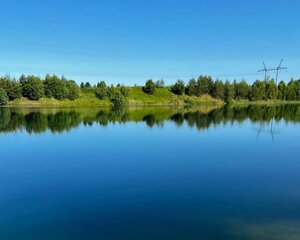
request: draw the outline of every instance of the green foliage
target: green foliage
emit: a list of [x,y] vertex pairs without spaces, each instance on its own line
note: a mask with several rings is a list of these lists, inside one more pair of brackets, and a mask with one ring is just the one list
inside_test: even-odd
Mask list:
[[1,78],[0,79],[0,88],[1,88],[5,90],[10,101],[12,101],[14,100],[22,97],[22,91],[20,82],[15,80],[16,79],[9,77],[11,76],[6,76]]
[[232,84],[228,81],[227,80],[224,86],[224,98],[225,102],[229,103],[234,99],[235,95],[234,87],[233,84]]
[[180,80],[179,80],[172,86],[171,87],[172,94],[173,93],[177,95],[183,95],[185,92],[185,85],[184,81]]
[[124,98],[128,97],[129,93],[129,89],[126,87],[122,85],[121,87],[120,85],[120,90],[119,88],[121,95],[122,93],[123,97],[126,97]]
[[235,95],[235,99],[239,100],[242,99],[249,99],[250,88],[246,81],[244,80],[242,80],[242,81],[238,83],[235,81],[234,80]]
[[78,98],[80,93],[80,92],[79,88],[75,81],[71,80],[67,81],[66,83],[68,90],[68,99],[70,100],[74,100]]
[[45,96],[49,98],[54,98],[60,100],[66,99],[68,95],[67,87],[66,86],[65,82],[58,78],[57,76],[53,75],[54,76],[47,75],[45,78],[44,86],[45,88]]
[[42,97],[44,96],[44,85],[42,80],[38,77],[32,75],[25,77],[23,74],[20,78],[20,82],[22,86],[22,95],[30,100],[38,100]]
[[151,79],[149,80],[148,80],[143,88],[143,90],[145,93],[153,95],[155,91],[156,87],[153,81]]
[[0,88],[0,106],[6,105],[7,104],[9,99],[8,96],[6,92],[3,88]]
[[210,95],[216,99],[215,101],[221,103],[220,99],[229,102],[236,100],[255,101],[272,100],[279,99],[277,100],[300,101],[300,80],[291,80],[287,85],[282,81],[276,86],[274,80],[262,81],[256,80],[251,87],[243,80],[240,82],[235,81],[231,84],[228,80],[224,83],[220,80],[213,81],[212,77],[201,75],[197,80],[191,79],[185,88],[183,80],[178,80],[175,84],[170,87],[164,87],[164,83],[162,79],[155,83],[151,80],[147,81],[144,87],[126,87],[119,84],[115,87],[112,85],[108,87],[104,81],[97,84],[97,86],[92,86],[89,82],[81,83],[79,88],[75,81],[61,77],[46,75],[44,80],[36,76],[26,76],[22,75],[18,81],[8,76],[0,77],[0,87],[5,91],[9,101],[13,101],[23,96],[30,100],[38,100],[44,96],[48,97],[48,101],[44,98],[38,102],[50,103],[54,105],[59,104],[54,100],[65,101],[64,105],[71,105],[67,100],[75,100],[81,96],[93,96],[93,100],[100,104],[99,99],[102,100],[101,104],[109,104],[109,101],[114,101],[117,105],[123,100],[117,95],[121,94],[123,98],[127,100],[129,104],[133,105],[146,104],[164,104],[168,105],[177,104],[198,104],[198,102],[203,102],[203,97]]
[[204,76],[202,75],[198,78],[197,83],[197,96],[199,96],[207,94],[212,94],[213,88],[213,81],[211,77],[209,76]]
[[104,100],[107,96],[108,95],[107,91],[107,87],[105,82],[103,81],[101,81],[101,82],[97,84],[96,96],[101,100]]
[[73,100],[79,97],[79,89],[77,85],[74,81],[70,80],[68,80],[64,77],[60,78],[55,75],[51,76],[50,75],[46,75],[44,83],[45,95],[46,97],[50,98],[54,98],[58,100],[63,100],[68,99]]
[[300,78],[297,82],[296,80],[296,100],[298,100],[299,102],[300,98]]
[[266,86],[266,97],[268,100],[272,100],[277,98],[277,87],[274,81],[275,80],[269,80],[271,81],[267,81]]
[[213,87],[213,92],[212,94],[214,98],[224,100],[225,96],[225,87],[222,81],[218,80],[216,80]]
[[111,101],[113,105],[113,106],[117,107],[126,105],[125,104],[125,99],[123,95],[119,92],[114,92],[116,93],[112,96]]
[[277,98],[281,100],[286,100],[286,93],[287,87],[284,81],[281,81],[278,86],[278,91]]
[[188,83],[186,87],[186,94],[190,96],[194,96],[197,95],[197,83],[195,79],[193,79],[195,78],[191,79]]
[[116,87],[115,89],[114,85],[109,86],[111,87],[107,87],[107,95],[109,99],[112,99],[117,91],[116,92]]
[[266,83],[263,81],[261,81],[257,80],[257,82],[256,80],[252,86],[251,93],[251,100],[255,101],[264,100],[266,97]]
[[297,83],[293,80],[292,80],[288,83],[286,91],[286,99],[289,100],[297,100]]

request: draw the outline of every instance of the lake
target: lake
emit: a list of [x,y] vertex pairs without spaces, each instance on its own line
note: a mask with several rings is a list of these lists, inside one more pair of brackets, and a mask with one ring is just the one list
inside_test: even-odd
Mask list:
[[44,239],[69,240],[165,239],[180,240],[193,239],[218,240],[235,239],[292,240],[300,238],[300,105],[286,105],[275,107],[233,107],[227,106],[221,109],[165,108],[105,109],[18,109],[0,108],[0,239],[21,240]]

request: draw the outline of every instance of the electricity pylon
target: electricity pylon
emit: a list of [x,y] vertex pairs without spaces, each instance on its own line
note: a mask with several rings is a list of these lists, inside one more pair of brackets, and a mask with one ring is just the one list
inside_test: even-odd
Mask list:
[[266,66],[264,61],[263,64],[264,68],[258,71],[259,72],[264,72],[265,74],[264,80],[266,81],[267,77],[267,72],[268,74],[269,68],[268,70]]
[[288,69],[285,67],[281,67],[283,60],[282,58],[277,68],[271,69],[268,70],[272,71],[276,71],[276,85],[277,85],[279,73],[280,70],[284,70]]

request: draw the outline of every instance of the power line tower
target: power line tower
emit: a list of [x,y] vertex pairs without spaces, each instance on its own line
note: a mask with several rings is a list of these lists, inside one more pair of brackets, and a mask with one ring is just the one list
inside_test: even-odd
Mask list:
[[277,85],[279,73],[280,70],[285,70],[288,68],[286,67],[281,67],[283,60],[282,58],[277,68],[271,69],[269,70],[272,71],[276,71],[276,85]]
[[267,78],[267,74],[269,70],[270,72],[270,69],[267,69],[265,62],[263,62],[263,66],[265,67],[257,72],[264,72],[265,76],[264,79],[266,82]]

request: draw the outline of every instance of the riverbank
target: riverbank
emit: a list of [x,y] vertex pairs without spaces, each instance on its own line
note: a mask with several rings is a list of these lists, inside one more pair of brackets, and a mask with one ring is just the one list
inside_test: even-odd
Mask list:
[[[205,95],[200,97],[181,95],[183,96],[176,95],[172,93],[166,88],[157,89],[153,95],[147,94],[143,92],[141,87],[130,87],[128,95],[125,99],[125,106],[136,107],[141,106],[203,106],[220,107],[224,105],[224,102],[213,98],[208,95]],[[56,107],[108,107],[112,106],[111,101],[107,100],[101,100],[91,93],[82,93],[78,99],[72,100],[58,100],[51,98],[42,98],[37,101],[32,101],[25,98],[21,98],[10,102],[5,106],[14,107],[39,108]]]

